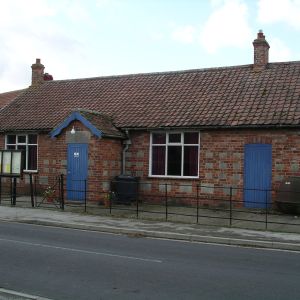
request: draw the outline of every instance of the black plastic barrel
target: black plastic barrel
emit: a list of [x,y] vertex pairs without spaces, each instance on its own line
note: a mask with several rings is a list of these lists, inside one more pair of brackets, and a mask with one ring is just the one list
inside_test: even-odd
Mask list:
[[300,214],[300,177],[289,177],[284,180],[281,183],[276,193],[276,199],[275,201],[279,210],[284,213],[289,214]]
[[139,178],[137,177],[125,175],[120,175],[115,177],[113,181],[111,183],[111,189],[113,193],[113,199],[112,199],[115,203],[124,204],[130,204],[138,199],[138,184]]

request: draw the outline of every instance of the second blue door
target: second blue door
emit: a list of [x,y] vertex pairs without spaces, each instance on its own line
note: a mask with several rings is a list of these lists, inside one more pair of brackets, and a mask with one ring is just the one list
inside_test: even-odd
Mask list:
[[244,203],[245,207],[254,208],[265,208],[270,206],[271,201],[271,197],[272,169],[272,146],[268,144],[245,144],[244,159]]
[[88,172],[88,144],[68,144],[68,148],[67,173],[67,199],[70,200],[84,201],[86,193],[85,188],[86,190],[86,183]]

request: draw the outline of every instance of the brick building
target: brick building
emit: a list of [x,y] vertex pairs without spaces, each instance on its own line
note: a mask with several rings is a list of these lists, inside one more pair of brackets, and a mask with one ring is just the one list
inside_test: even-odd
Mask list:
[[[254,64],[240,66],[168,72],[126,75],[67,80],[53,80],[49,74],[44,75],[44,68],[39,59],[32,66],[32,85],[21,93],[0,111],[1,149],[24,149],[25,172],[38,172],[40,184],[47,186],[55,175],[66,174],[68,188],[76,189],[82,180],[87,180],[89,190],[109,190],[109,180],[122,173],[138,176],[145,184],[142,189],[155,193],[157,189],[156,183],[174,183],[169,192],[183,196],[193,192],[199,183],[206,186],[201,192],[211,193],[216,186],[267,189],[275,188],[285,177],[300,175],[299,165],[300,161],[300,62],[269,63],[268,58],[269,45],[260,31],[254,41]],[[261,197],[250,193],[239,193],[246,206],[253,197]],[[69,200],[78,200],[74,195],[68,194]]]

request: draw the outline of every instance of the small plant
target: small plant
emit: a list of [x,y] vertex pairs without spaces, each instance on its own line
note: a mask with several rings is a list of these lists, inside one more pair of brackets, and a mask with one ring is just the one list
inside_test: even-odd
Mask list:
[[50,186],[48,186],[43,193],[43,197],[49,201],[49,202],[53,201],[53,199],[55,194],[55,190]]

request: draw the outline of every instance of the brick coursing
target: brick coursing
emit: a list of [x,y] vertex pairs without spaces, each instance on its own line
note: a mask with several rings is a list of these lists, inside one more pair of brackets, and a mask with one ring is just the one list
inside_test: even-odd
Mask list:
[[[198,193],[228,196],[230,187],[241,188],[233,192],[233,200],[242,200],[242,195],[244,168],[244,148],[247,143],[266,143],[272,145],[272,188],[276,189],[283,179],[290,176],[300,176],[300,148],[296,145],[300,145],[300,131],[296,129],[268,130],[254,130],[205,130],[201,131],[199,178],[193,179],[149,178],[149,162],[150,132],[134,131],[129,133],[131,143],[126,154],[126,174],[140,177],[142,184],[140,190],[142,195],[151,194],[151,201],[163,201],[166,192],[171,200],[191,201],[190,196]],[[108,138],[99,139],[92,135],[88,148],[89,154],[88,200],[102,202],[109,189],[109,182],[122,172],[122,152],[123,148],[122,141],[118,139]],[[39,184],[43,187],[53,184],[56,176],[67,171],[67,145],[65,135],[74,126],[78,130],[87,130],[80,122],[74,121],[57,138],[53,139],[46,134],[39,134],[38,141],[38,176],[43,179]],[[5,147],[4,135],[0,135],[0,144],[3,149]],[[29,180],[21,180],[19,186],[26,185]],[[207,204],[204,200],[202,204]]]
[[[204,185],[200,192],[224,195],[228,195],[230,186],[238,189],[233,192],[234,199],[238,200],[242,200],[244,173],[244,148],[246,144],[261,143],[272,144],[272,188],[276,189],[284,178],[291,176],[300,176],[300,148],[296,145],[300,145],[300,131],[296,130],[286,130],[205,130],[201,132],[199,179],[148,178],[149,168],[149,162],[150,132],[143,133],[137,132],[131,134],[132,145],[129,147],[127,157],[127,173],[134,176],[139,176],[142,182],[147,182],[142,186],[142,190],[162,195],[159,200],[163,199],[166,188],[169,197],[182,197],[183,199],[188,195],[183,191],[189,191],[195,195],[197,191],[197,185]],[[137,155],[142,150],[145,154],[143,158]],[[170,187],[164,187],[165,183],[173,185]]]

